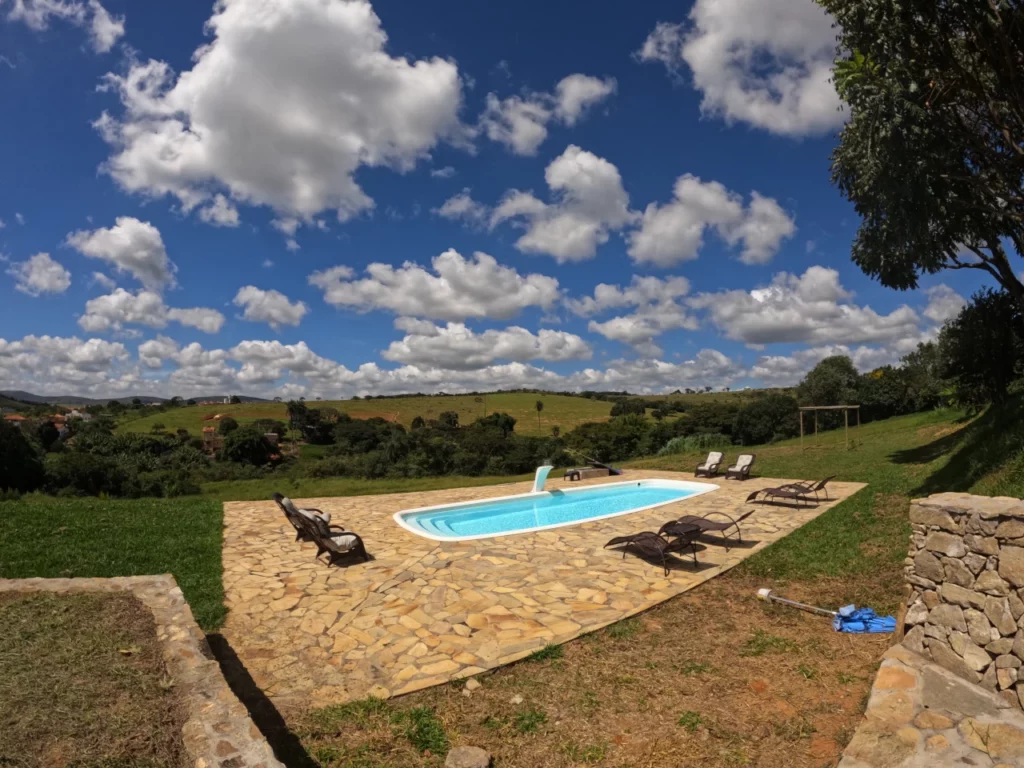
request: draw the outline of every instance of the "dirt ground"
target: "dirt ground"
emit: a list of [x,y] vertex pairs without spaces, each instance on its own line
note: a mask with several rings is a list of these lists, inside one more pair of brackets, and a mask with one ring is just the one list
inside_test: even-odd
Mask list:
[[61,768],[68,766],[183,768],[190,764],[180,739],[185,717],[166,672],[151,613],[130,595],[22,595],[7,593],[0,597],[0,765],[21,768]]
[[[738,569],[646,613],[520,663],[479,677],[480,687],[467,694],[463,682],[422,692],[385,703],[358,703],[313,712],[291,725],[311,759],[331,768],[440,767],[446,747],[464,744],[478,745],[493,753],[499,768],[564,768],[593,765],[621,768],[677,768],[681,766],[756,766],[760,768],[817,768],[834,765],[858,723],[880,655],[891,642],[891,635],[857,636],[833,632],[829,619],[760,603],[754,595],[762,584]],[[789,584],[780,591],[786,596],[833,608],[849,593],[849,585],[820,579],[812,584]],[[857,591],[891,598],[891,585],[859,584]],[[891,582],[891,574],[879,574],[878,579]]]

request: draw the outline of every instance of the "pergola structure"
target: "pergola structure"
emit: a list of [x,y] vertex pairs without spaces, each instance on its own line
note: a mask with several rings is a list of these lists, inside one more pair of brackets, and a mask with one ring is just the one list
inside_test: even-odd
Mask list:
[[856,412],[857,417],[855,427],[860,427],[860,405],[836,405],[832,406],[807,406],[799,408],[801,448],[803,449],[804,427],[804,412],[814,412],[814,434],[816,435],[818,431],[818,411],[829,411],[842,410],[844,413],[844,424],[846,444],[849,445],[849,413],[851,410]]

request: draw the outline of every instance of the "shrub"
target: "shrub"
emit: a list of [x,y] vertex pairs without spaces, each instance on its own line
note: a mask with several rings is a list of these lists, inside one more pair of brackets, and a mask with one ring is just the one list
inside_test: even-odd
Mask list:
[[737,414],[733,432],[733,436],[743,445],[754,445],[767,443],[777,439],[792,437],[799,434],[799,412],[796,400],[790,396],[778,394],[771,394],[757,399],[748,404]]
[[77,495],[81,494],[94,496],[104,493],[110,495],[120,495],[128,473],[118,461],[109,457],[75,451],[68,451],[63,453],[48,455],[46,462],[46,487],[50,492]]
[[220,419],[218,426],[218,434],[225,436],[238,429],[239,427],[238,421],[229,416],[227,416]]
[[701,434],[697,435],[683,436],[670,439],[658,452],[660,456],[709,451],[719,449],[726,449],[732,445],[732,439],[729,435],[717,434]]
[[273,451],[273,447],[261,432],[250,426],[237,429],[225,437],[222,452],[223,460],[254,466],[262,466],[270,462]]
[[613,417],[630,414],[644,415],[646,411],[646,405],[645,401],[641,400],[624,399],[616,402],[613,406],[610,413],[611,417]]
[[26,492],[39,488],[45,480],[43,463],[36,451],[19,428],[0,420],[0,491],[7,490]]

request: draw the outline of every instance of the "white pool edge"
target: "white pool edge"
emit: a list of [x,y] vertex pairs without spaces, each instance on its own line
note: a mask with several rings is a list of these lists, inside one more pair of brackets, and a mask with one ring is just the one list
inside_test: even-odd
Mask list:
[[[602,483],[564,490],[544,491],[539,494],[531,492],[402,510],[393,514],[393,518],[400,527],[420,537],[439,542],[454,542],[485,539],[524,534],[589,523],[644,511],[681,502],[720,489],[717,484],[656,478],[610,483]],[[541,495],[571,495],[589,491],[634,485],[640,486],[664,487],[695,491],[689,496],[576,521],[565,522],[495,533],[477,534],[465,536],[437,536],[406,522],[405,517],[427,512],[442,510],[452,510]]]

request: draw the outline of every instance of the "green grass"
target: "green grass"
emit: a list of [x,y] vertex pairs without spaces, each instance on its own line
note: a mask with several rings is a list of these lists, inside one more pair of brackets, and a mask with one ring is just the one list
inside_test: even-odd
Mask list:
[[[909,524],[906,516],[910,497],[957,486],[948,476],[954,471],[947,466],[956,460],[956,446],[979,430],[979,422],[965,423],[959,411],[942,410],[874,422],[850,431],[851,444],[847,448],[842,430],[826,432],[806,440],[802,449],[799,439],[748,448],[733,447],[726,455],[731,460],[740,452],[756,452],[755,476],[789,479],[817,479],[837,474],[837,480],[868,483],[868,487],[738,566],[748,573],[778,580],[806,580],[824,576],[845,578],[855,587],[857,576],[873,575],[898,565],[905,556]],[[636,468],[690,471],[705,456],[694,453],[637,460],[626,464]],[[764,485],[754,478],[746,482],[752,490]],[[964,490],[975,490],[972,483],[960,483]],[[872,595],[862,595],[863,602],[870,602]]]
[[514,716],[514,725],[517,731],[523,734],[536,732],[540,726],[546,723],[548,719],[546,714],[543,710],[532,707],[519,712]]
[[[401,423],[408,428],[414,418],[436,419],[443,411],[455,411],[459,413],[461,423],[465,425],[488,413],[505,412],[517,419],[516,432],[522,435],[550,435],[553,426],[558,426],[564,433],[583,423],[595,421],[606,421],[610,416],[612,403],[573,396],[529,393],[501,393],[486,395],[432,396],[416,396],[386,399],[307,402],[308,408],[333,407],[356,418],[380,417]],[[197,436],[201,434],[202,427],[217,423],[203,419],[218,414],[229,415],[242,425],[260,419],[287,420],[286,403],[244,403],[235,405],[187,406],[124,421],[118,429],[131,432],[150,432],[154,424],[163,424],[171,434],[182,428]],[[545,404],[539,419],[535,406],[538,399]]]
[[199,625],[208,632],[222,625],[224,614],[221,557],[222,535],[222,505],[207,500],[120,500],[43,498],[0,503],[0,578],[111,577],[173,573],[185,596]]
[[526,657],[525,661],[532,662],[538,662],[561,659],[564,653],[563,645],[547,645]]
[[287,476],[264,478],[252,480],[210,482],[201,485],[203,498],[221,501],[269,500],[275,491],[297,498],[334,497],[372,495],[440,490],[455,488],[487,486],[518,482],[532,479],[532,475],[486,477],[449,476],[371,480],[344,477],[330,478],[294,478]]
[[677,722],[679,726],[684,728],[688,731],[693,732],[701,725],[703,724],[703,720],[700,714],[694,711],[687,710],[683,712]]

